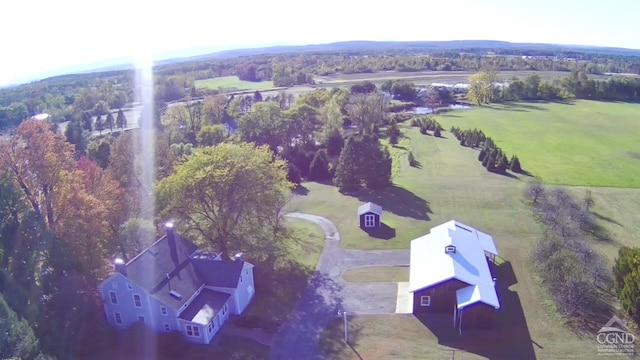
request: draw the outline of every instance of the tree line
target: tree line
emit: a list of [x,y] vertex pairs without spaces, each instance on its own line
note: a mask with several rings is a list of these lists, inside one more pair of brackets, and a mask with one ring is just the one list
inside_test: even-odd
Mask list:
[[451,131],[459,142],[460,146],[475,148],[480,148],[478,159],[487,170],[486,171],[504,174],[508,170],[515,173],[519,173],[523,172],[519,158],[514,155],[509,159],[507,155],[502,149],[498,147],[492,139],[488,137],[479,129],[473,129],[461,130],[460,128],[452,126]]

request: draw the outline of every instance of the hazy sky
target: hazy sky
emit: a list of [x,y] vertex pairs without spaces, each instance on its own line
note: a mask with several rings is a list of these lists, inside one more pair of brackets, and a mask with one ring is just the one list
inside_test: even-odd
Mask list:
[[136,58],[151,54],[202,46],[244,47],[274,43],[303,44],[353,40],[496,40],[610,46],[640,49],[640,26],[637,21],[640,11],[640,0],[467,0],[445,1],[441,0],[395,1],[322,0],[316,1],[270,0],[178,0],[168,1],[114,0],[107,1],[77,0],[0,0],[0,85],[50,70],[114,58],[127,57]]

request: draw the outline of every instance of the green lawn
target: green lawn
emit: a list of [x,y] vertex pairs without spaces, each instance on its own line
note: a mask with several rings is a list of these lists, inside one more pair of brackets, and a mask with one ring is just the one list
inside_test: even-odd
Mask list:
[[227,91],[254,90],[265,90],[274,88],[273,82],[271,81],[253,82],[241,80],[236,76],[226,76],[200,80],[195,81],[196,88],[200,88],[217,89]]
[[[310,182],[304,184],[309,193],[293,198],[287,210],[305,212],[326,217],[333,221],[340,230],[342,247],[364,249],[408,248],[410,240],[428,232],[430,228],[449,220],[455,219],[493,235],[499,254],[510,264],[515,282],[509,287],[503,300],[503,310],[510,325],[505,330],[507,334],[516,334],[519,341],[530,339],[529,343],[517,343],[512,350],[522,347],[535,352],[536,358],[594,358],[597,354],[593,336],[588,335],[580,337],[568,330],[563,321],[549,310],[548,299],[530,272],[529,255],[534,243],[542,234],[542,227],[536,222],[522,196],[531,177],[518,174],[511,177],[488,173],[477,160],[477,150],[461,147],[449,131],[443,131],[443,138],[424,135],[402,123],[401,127],[406,137],[391,153],[397,163],[394,167],[394,186],[380,193],[365,193],[355,196],[342,195],[332,186]],[[355,348],[362,358],[447,358],[436,353],[442,348],[472,349],[482,357],[499,358],[500,356],[478,348],[479,344],[466,345],[438,343],[437,334],[410,317],[382,316],[378,317],[362,317],[354,324],[362,328]],[[594,242],[594,248],[603,253],[611,263],[620,244],[640,244],[640,228],[636,219],[640,209],[640,189],[600,188],[592,188],[596,204],[592,211],[600,216],[597,221],[610,233],[612,240],[607,242]],[[388,240],[370,237],[358,228],[356,208],[365,201],[373,201],[383,206],[382,222],[395,229],[395,237]],[[350,359],[358,356],[351,348],[342,349],[339,340],[342,330],[338,322],[323,337],[325,351],[332,354],[334,359]],[[359,273],[357,269],[344,274],[346,278],[364,281],[375,276]],[[410,149],[420,164],[417,168],[409,167],[406,157]],[[578,197],[584,195],[585,187],[571,187]],[[456,359],[474,359],[471,353],[456,354]],[[390,344],[387,340],[390,332],[402,338]],[[497,340],[490,342],[498,348],[513,343],[512,339],[503,344]],[[450,121],[462,122],[461,118],[451,117]],[[545,106],[572,106],[554,104]],[[525,156],[519,154],[526,165]],[[451,114],[462,116],[462,112]]]
[[369,267],[362,267],[350,269],[345,271],[342,276],[345,281],[352,282],[409,282],[409,267],[387,266],[383,266],[377,267],[371,266]]
[[277,263],[274,269],[264,269],[256,268],[256,295],[253,301],[245,313],[247,315],[254,315],[264,318],[280,319],[290,313],[307,286],[309,278],[315,269],[324,245],[324,234],[319,226],[313,223],[297,219],[287,219],[288,225],[292,232],[292,237],[287,256]]
[[523,168],[549,183],[555,184],[635,188],[640,188],[640,148],[637,143],[640,136],[640,104],[632,104],[586,101],[577,101],[571,104],[553,103],[514,103],[503,105],[492,105],[472,110],[446,113],[435,117],[447,130],[453,125],[462,129],[479,128],[495,140],[497,144],[509,155],[516,154],[520,158]]

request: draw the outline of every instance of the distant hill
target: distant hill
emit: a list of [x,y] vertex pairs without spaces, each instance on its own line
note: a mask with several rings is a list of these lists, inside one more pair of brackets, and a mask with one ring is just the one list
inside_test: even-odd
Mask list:
[[[221,47],[200,47],[163,53],[159,55],[155,61],[155,65],[165,65],[193,61],[199,61],[246,56],[282,54],[291,53],[344,53],[353,52],[368,53],[392,51],[422,52],[456,50],[470,50],[474,49],[526,51],[577,52],[629,56],[640,56],[640,50],[612,47],[534,43],[515,43],[503,41],[487,40],[455,40],[451,41],[350,41],[321,44],[297,45],[281,45],[232,49]],[[39,79],[66,74],[77,74],[131,69],[133,65],[130,59],[119,58],[106,60],[84,65],[65,68],[34,75],[27,79],[22,79],[13,83],[22,83]]]

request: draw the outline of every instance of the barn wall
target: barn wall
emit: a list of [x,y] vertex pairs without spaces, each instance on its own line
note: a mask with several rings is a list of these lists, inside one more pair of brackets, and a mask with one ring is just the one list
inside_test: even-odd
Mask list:
[[496,309],[484,303],[477,303],[462,309],[462,331],[479,330],[491,329],[493,327]]
[[[418,291],[414,293],[414,313],[436,313],[451,314],[453,308],[456,303],[456,291],[469,285],[456,279],[452,279],[426,289]],[[421,306],[421,296],[431,296],[431,305],[428,307]]]

